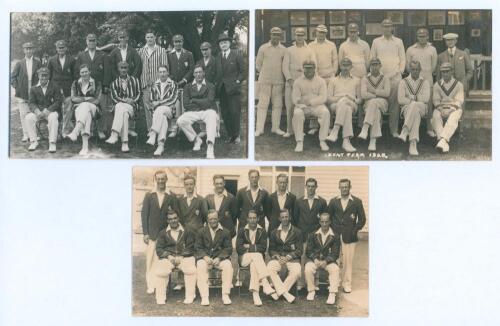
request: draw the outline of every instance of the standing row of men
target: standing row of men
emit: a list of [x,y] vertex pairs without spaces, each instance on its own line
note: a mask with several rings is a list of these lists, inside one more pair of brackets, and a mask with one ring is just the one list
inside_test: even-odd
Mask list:
[[[432,137],[437,137],[438,147],[445,153],[448,149],[450,132],[443,132],[443,120],[449,119],[447,114],[442,114],[440,119],[432,109],[437,107],[438,113],[442,111],[434,96],[434,75],[439,88],[445,93],[453,92],[460,93],[459,97],[467,93],[468,83],[472,76],[473,70],[468,53],[456,48],[457,34],[451,33],[443,35],[448,49],[439,55],[436,50],[429,41],[428,29],[420,28],[417,32],[417,42],[405,51],[402,40],[393,35],[393,23],[386,18],[382,23],[383,35],[374,40],[371,47],[359,37],[359,27],[354,22],[348,25],[348,39],[341,44],[338,53],[336,44],[326,39],[327,28],[323,25],[316,26],[316,40],[308,44],[305,41],[305,29],[295,28],[295,43],[286,49],[281,43],[282,31],[279,27],[272,27],[270,41],[259,48],[256,60],[256,68],[258,76],[259,102],[257,108],[256,128],[255,135],[259,137],[263,132],[269,104],[272,103],[272,132],[287,138],[295,133],[297,144],[296,151],[303,151],[303,124],[305,116],[312,115],[318,117],[320,148],[325,151],[329,149],[326,141],[336,142],[339,129],[344,128],[342,135],[342,148],[348,152],[356,151],[349,141],[352,136],[352,115],[357,113],[357,109],[364,99],[365,126],[359,138],[367,139],[368,129],[372,128],[369,150],[376,150],[376,138],[380,137],[378,122],[381,114],[389,114],[389,127],[391,135],[396,138],[403,138],[407,131],[399,131],[399,115],[406,117],[404,106],[408,104],[397,97],[402,81],[402,75],[405,70],[411,72],[411,63],[419,62],[419,75],[425,82],[425,90],[429,95],[421,117],[427,121],[427,133]],[[449,131],[458,121],[462,111],[463,99],[447,98],[445,102],[454,102],[454,114],[450,122]],[[450,86],[456,79],[464,92],[440,88],[449,81],[444,81],[443,69],[451,72],[452,80]],[[286,132],[279,127],[284,98],[287,119]],[[307,78],[304,62],[314,67],[313,73],[320,78],[312,83],[313,77]],[[371,105],[378,107],[375,114],[366,112]],[[335,121],[330,130],[330,118],[335,114]],[[411,154],[418,154],[415,146],[411,145]],[[372,72],[372,65],[379,65],[377,73]],[[309,134],[314,134],[318,129],[312,125]],[[299,84],[296,92],[294,85]],[[371,101],[376,98],[384,100]],[[336,76],[339,67],[341,72]],[[304,83],[304,78],[310,81]]]
[[[30,150],[34,150],[38,145],[37,130],[32,128],[26,117],[30,113],[34,113],[36,120],[47,119],[50,112],[56,121],[49,120],[49,151],[53,153],[56,149],[58,122],[61,121],[61,136],[75,140],[74,125],[86,123],[75,118],[75,111],[82,102],[91,102],[97,106],[97,115],[91,114],[91,120],[97,120],[97,134],[102,140],[109,134],[108,143],[114,143],[118,138],[122,138],[122,151],[128,152],[128,134],[136,136],[133,123],[127,131],[128,118],[137,116],[139,107],[144,110],[148,131],[159,134],[162,128],[167,132],[168,127],[160,122],[167,119],[179,118],[183,110],[192,111],[203,111],[208,108],[216,110],[213,105],[193,104],[201,94],[197,94],[190,98],[183,98],[182,90],[192,84],[198,92],[203,92],[202,101],[208,98],[215,103],[215,96],[219,98],[222,116],[228,135],[228,142],[240,143],[241,97],[241,84],[245,77],[245,72],[243,59],[239,51],[230,49],[231,39],[225,32],[218,37],[219,54],[215,57],[211,54],[211,44],[207,42],[202,43],[200,48],[203,56],[196,65],[202,68],[204,77],[196,78],[193,54],[183,47],[183,35],[175,35],[172,40],[173,48],[170,52],[156,44],[156,34],[149,30],[145,35],[146,43],[144,47],[137,50],[128,44],[128,35],[126,31],[120,31],[118,35],[119,44],[108,55],[97,48],[97,40],[94,34],[87,35],[86,40],[87,48],[75,57],[67,54],[67,43],[62,40],[56,42],[57,54],[49,59],[46,67],[42,67],[40,60],[33,56],[33,44],[29,42],[22,45],[25,57],[16,64],[11,75],[11,80],[20,109],[21,124],[23,131],[23,142],[30,141]],[[109,114],[109,106],[113,111],[119,103],[125,103],[131,106],[126,109],[115,110],[113,125],[109,131],[104,119],[98,120],[100,114]],[[37,87],[57,89],[60,94],[53,97],[47,96],[43,90],[43,99],[31,96],[31,90]],[[200,114],[191,114],[189,121],[196,122],[206,122],[207,133],[218,126]],[[195,143],[195,150],[199,150],[201,137],[193,138],[190,127],[182,128],[189,140]],[[213,137],[209,137],[207,149],[207,156],[213,157]],[[170,113],[162,109],[155,122],[154,113],[159,106],[168,106]],[[170,127],[169,137],[175,137],[177,133],[177,124]],[[159,142],[155,155],[162,155],[164,146]],[[39,72],[48,76],[43,87]],[[82,155],[89,149],[82,146]],[[89,89],[100,91],[86,94]],[[76,88],[81,91],[83,78],[83,92],[75,92]],[[76,135],[84,128],[78,127]],[[44,111],[51,106],[54,110]],[[82,72],[86,68],[91,73]],[[207,90],[198,85],[207,86]],[[111,99],[113,105],[108,105]],[[166,71],[162,72],[162,66]],[[164,141],[165,137],[159,137]]]
[[[294,284],[299,288],[304,287],[303,270],[308,294],[306,299],[314,300],[316,288],[314,278],[318,269],[323,268],[329,273],[329,291],[328,304],[334,304],[340,278],[338,260],[342,251],[343,267],[342,286],[345,292],[351,292],[352,274],[352,265],[358,234],[366,222],[362,201],[350,194],[351,184],[347,178],[339,181],[340,196],[335,197],[327,204],[326,200],[316,194],[318,183],[313,177],[306,181],[306,195],[298,198],[288,191],[288,175],[280,174],[276,178],[277,191],[271,194],[259,186],[259,170],[249,170],[249,186],[240,189],[235,197],[225,190],[225,181],[222,175],[213,176],[214,192],[203,198],[195,193],[196,182],[193,176],[184,176],[185,194],[178,198],[166,189],[167,175],[163,170],[155,173],[156,190],[145,194],[141,214],[144,240],[147,245],[146,258],[146,281],[148,294],[156,292],[157,304],[165,303],[168,281],[173,268],[181,270],[185,276],[186,303],[192,303],[195,297],[195,283],[198,287],[202,305],[209,305],[208,281],[210,270],[217,269],[221,270],[223,302],[229,304],[234,268],[248,268],[250,273],[250,288],[255,305],[262,305],[259,294],[261,284],[265,294],[276,300],[281,296],[290,303],[296,299],[289,291]],[[232,240],[236,235],[235,248],[238,255],[238,266],[233,267],[230,260],[233,250]],[[282,270],[289,274],[283,280],[279,275]],[[266,252],[270,259],[266,265]]]

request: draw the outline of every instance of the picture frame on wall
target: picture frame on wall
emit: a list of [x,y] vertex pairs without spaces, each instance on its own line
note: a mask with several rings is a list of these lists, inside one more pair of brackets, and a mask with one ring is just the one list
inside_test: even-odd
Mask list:
[[309,12],[309,24],[314,25],[326,24],[325,23],[325,12],[323,11],[313,11]]
[[429,11],[428,14],[428,25],[445,25],[446,21],[446,12],[444,11]]
[[345,26],[330,26],[330,39],[345,39],[346,37],[346,31]]
[[291,12],[290,13],[290,24],[294,26],[299,25],[306,25],[307,23],[307,12],[305,11],[293,11]]
[[442,41],[443,39],[443,29],[434,29],[433,32],[433,40],[436,41]]
[[329,11],[329,18],[330,24],[345,24],[346,22],[346,11]]
[[387,18],[391,19],[391,20],[394,24],[399,25],[404,24],[404,12],[402,11],[388,11],[387,14]]

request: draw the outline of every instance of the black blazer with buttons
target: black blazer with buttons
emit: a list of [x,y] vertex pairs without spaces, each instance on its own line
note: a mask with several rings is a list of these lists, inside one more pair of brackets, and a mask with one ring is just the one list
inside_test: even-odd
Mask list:
[[328,235],[324,244],[322,241],[321,235],[314,232],[309,234],[308,236],[306,252],[306,256],[309,261],[313,261],[316,259],[320,260],[324,260],[328,263],[336,263],[337,259],[339,258],[341,245],[340,241],[340,237],[334,233],[334,235]]
[[194,253],[195,238],[195,234],[189,230],[180,231],[177,240],[174,239],[171,234],[171,230],[162,229],[159,233],[157,238],[156,247],[156,252],[160,260],[161,259],[166,259],[169,255],[176,256],[191,257]]
[[291,223],[299,228],[302,232],[304,243],[307,239],[307,235],[312,232],[318,229],[320,225],[319,222],[319,217],[321,213],[327,212],[327,204],[326,200],[321,197],[314,198],[312,208],[313,209],[309,208],[308,198],[303,196],[295,202],[293,218]]
[[211,56],[207,64],[205,64],[205,62],[203,58],[198,61],[197,64],[198,65],[202,66],[204,70],[205,76],[206,81],[207,81],[215,85],[216,81],[216,72],[215,61],[215,57]]
[[193,55],[189,50],[182,49],[181,54],[178,59],[176,52],[169,51],[167,55],[169,67],[169,75],[177,84],[184,78],[188,84],[192,80],[194,68],[194,60]]
[[277,258],[277,256],[286,256],[288,255],[292,257],[292,261],[299,262],[303,252],[303,239],[302,232],[295,226],[291,225],[291,229],[290,229],[284,242],[281,239],[281,230],[276,229],[269,232],[269,255],[273,258]]
[[197,232],[195,244],[195,256],[197,260],[202,259],[206,256],[213,258],[218,258],[222,260],[230,258],[232,251],[232,245],[230,233],[227,229],[217,229],[215,235],[214,239],[212,240],[208,224]]
[[[236,225],[238,210],[238,206],[237,201],[235,196],[228,192],[226,197],[225,195],[218,210],[219,222],[224,228],[230,231],[231,239],[236,235]],[[208,209],[216,209],[215,203],[214,194],[210,194],[206,196]]]
[[[264,257],[267,247],[267,240],[268,238],[267,233],[264,228],[261,227],[256,229],[255,243],[252,244],[250,238],[249,233],[249,229],[243,228],[238,230],[238,234],[236,240],[236,250],[239,256],[241,256],[246,253],[259,252]],[[244,247],[245,243],[249,245],[249,249]]]
[[178,201],[180,216],[180,221],[183,226],[187,229],[194,230],[192,231],[196,232],[203,227],[206,221],[208,208],[206,200],[202,197],[198,195],[192,199],[189,206],[187,202],[187,198],[183,195]]
[[335,233],[341,234],[343,242],[348,243],[358,242],[358,237],[357,235],[358,231],[362,229],[366,222],[366,218],[364,208],[361,199],[351,195],[353,200],[349,199],[348,203],[344,212],[341,203],[340,196],[331,199],[327,209],[332,219],[332,227]]
[[265,228],[265,219],[269,212],[269,205],[270,201],[268,192],[263,189],[259,189],[257,197],[255,201],[253,201],[250,188],[246,187],[239,190],[238,191],[236,196],[238,204],[238,218],[239,224],[238,228],[243,228],[247,224],[248,210],[256,210],[258,217],[258,224]]
[[45,109],[52,112],[56,112],[60,113],[62,104],[62,95],[60,89],[54,83],[49,81],[45,94],[44,94],[41,86],[33,86],[30,91],[29,100],[29,105],[30,111],[34,112],[37,108],[42,111]]
[[[270,195],[270,209],[268,217],[269,222],[269,226],[268,230],[270,232],[278,227],[281,223],[279,218],[280,216],[280,209],[277,192],[275,192]],[[289,192],[288,192],[286,196],[285,204],[284,205],[284,209],[288,209],[290,217],[292,218],[293,211],[296,199],[295,195]]]
[[160,206],[156,192],[147,192],[144,197],[141,213],[141,217],[143,232],[144,235],[149,235],[150,239],[156,240],[158,235],[161,230],[166,228],[167,224],[167,213],[169,209],[175,210],[180,217],[176,195],[172,194],[166,193],[162,203]]
[[66,53],[65,60],[63,68],[60,63],[58,55],[56,54],[49,59],[47,67],[49,68],[50,74],[50,80],[59,88],[63,91],[65,97],[71,96],[71,88],[75,75],[75,69],[76,61],[74,57]]

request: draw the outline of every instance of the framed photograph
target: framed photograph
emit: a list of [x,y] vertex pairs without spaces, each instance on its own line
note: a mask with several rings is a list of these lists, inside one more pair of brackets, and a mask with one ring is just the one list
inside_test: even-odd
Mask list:
[[345,26],[330,26],[330,38],[333,39],[345,39],[346,37],[346,30]]
[[433,40],[436,41],[442,41],[443,39],[443,29],[434,29],[433,32]]
[[345,24],[346,22],[346,11],[329,11],[329,18],[330,24]]
[[311,11],[309,14],[309,24],[314,25],[326,24],[325,23],[325,12],[323,11]]
[[471,37],[480,37],[481,35],[481,30],[479,29],[471,29]]
[[351,11],[347,12],[347,22],[349,23],[353,22],[359,24],[361,24],[362,20],[362,12],[360,11]]
[[387,18],[391,19],[394,24],[404,24],[404,12],[402,11],[388,11],[387,14]]
[[305,11],[291,11],[290,14],[290,24],[294,26],[297,25],[306,25],[307,23],[307,12]]
[[428,11],[428,25],[445,25],[446,21],[446,12],[444,11]]

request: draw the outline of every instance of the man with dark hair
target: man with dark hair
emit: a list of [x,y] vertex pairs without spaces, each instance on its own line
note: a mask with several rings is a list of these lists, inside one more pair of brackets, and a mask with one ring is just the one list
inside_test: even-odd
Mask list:
[[194,176],[190,175],[186,175],[184,178],[184,183],[185,193],[178,199],[180,215],[180,223],[187,229],[196,232],[203,227],[206,221],[208,209],[207,203],[204,198],[195,193],[196,184],[196,180]]
[[195,256],[197,260],[197,284],[201,297],[201,306],[209,306],[209,290],[208,277],[209,269],[215,268],[221,270],[222,288],[222,298],[223,304],[228,305],[232,303],[229,296],[232,284],[233,269],[230,258],[232,253],[232,248],[231,237],[229,231],[220,225],[217,211],[213,210],[208,211],[207,225],[200,229],[197,235],[195,245]]
[[15,91],[15,98],[18,104],[22,130],[22,142],[26,142],[29,141],[29,137],[26,125],[25,124],[25,117],[30,112],[29,105],[29,95],[32,86],[36,85],[38,82],[37,70],[42,66],[41,61],[33,56],[33,45],[31,42],[23,43],[23,50],[25,57],[17,62],[11,74],[11,84]]
[[118,64],[120,75],[111,85],[111,98],[115,105],[114,108],[114,115],[111,134],[112,135],[105,141],[110,144],[115,144],[120,136],[122,140],[122,152],[129,152],[128,142],[129,124],[129,117],[134,117],[138,109],[138,104],[141,94],[141,85],[138,79],[128,74],[128,63],[123,61]]
[[49,70],[45,66],[38,69],[39,82],[37,85],[32,87],[29,93],[29,107],[30,111],[25,118],[25,125],[29,136],[30,144],[28,150],[33,151],[38,147],[38,137],[36,125],[37,121],[44,119],[47,120],[47,127],[49,131],[49,152],[54,153],[56,150],[56,146],[59,122],[58,119],[61,109],[62,95],[60,90],[53,81],[49,81]]
[[75,66],[76,62],[73,56],[67,54],[67,46],[66,41],[62,40],[56,41],[56,45],[57,54],[51,57],[48,62],[49,75],[51,80],[56,88],[60,89],[63,95],[62,112],[62,136],[64,137],[73,130],[74,124],[72,121],[73,115],[71,111],[68,107],[72,108],[71,95],[71,88],[75,75]]
[[194,81],[184,87],[183,96],[183,100],[185,112],[178,119],[177,124],[186,136],[190,142],[194,142],[193,151],[199,151],[203,142],[201,136],[197,134],[192,125],[196,122],[204,122],[206,127],[207,143],[207,148],[206,157],[209,159],[214,159],[214,145],[217,132],[217,123],[218,117],[216,109],[215,96],[215,86],[205,80],[203,68],[197,65],[194,71]]
[[332,305],[335,303],[335,299],[339,284],[339,266],[336,264],[340,254],[340,236],[334,233],[330,226],[331,220],[329,213],[322,213],[319,218],[320,227],[316,232],[309,234],[307,244],[306,256],[308,261],[305,265],[305,269],[304,273],[307,284],[307,292],[308,290],[307,300],[313,301],[315,296],[315,275],[318,269],[323,269],[327,271],[329,275],[329,295],[326,304]]
[[140,79],[142,71],[142,65],[141,58],[136,49],[129,45],[128,42],[129,38],[127,30],[120,30],[118,33],[118,40],[119,42],[118,47],[114,48],[109,55],[111,73],[110,74],[111,79],[114,80],[119,77],[118,63],[124,61],[128,63],[129,71],[130,75]]
[[151,294],[154,290],[152,268],[158,257],[155,252],[156,241],[160,231],[166,228],[167,224],[167,211],[172,210],[178,212],[178,204],[175,195],[170,194],[167,192],[166,185],[168,178],[165,171],[160,170],[155,172],[154,179],[156,186],[155,190],[145,194],[142,206],[141,215],[142,226],[144,237],[144,241],[147,246],[146,251],[146,274],[147,292]]
[[166,298],[166,290],[168,286],[170,275],[173,269],[176,268],[183,272],[185,285],[185,304],[191,304],[195,298],[196,276],[196,269],[194,253],[195,237],[195,233],[187,229],[185,230],[179,222],[179,218],[176,211],[170,209],[167,213],[167,218],[168,226],[159,232],[156,244],[156,252],[158,260],[153,267],[154,283],[157,304],[165,304]]
[[215,85],[216,81],[216,74],[215,59],[212,53],[212,45],[208,42],[204,42],[199,46],[202,54],[202,58],[195,64],[202,66],[205,73],[205,77],[206,81],[211,83]]
[[[289,210],[285,209],[280,209],[280,225],[275,229],[269,232],[269,255],[271,259],[268,264],[270,272],[270,277],[276,290],[278,296],[282,296],[291,304],[296,298],[288,292],[301,276],[301,267],[300,260],[303,253],[302,234],[300,230],[291,224],[291,218]],[[286,269],[289,273],[283,282],[278,274],[282,269]]]
[[165,65],[160,65],[158,68],[159,79],[151,86],[150,95],[151,110],[153,111],[151,127],[148,134],[149,139],[145,142],[153,147],[158,140],[158,145],[156,151],[154,152],[154,156],[161,156],[164,151],[165,142],[169,125],[169,119],[173,118],[175,111],[175,106],[178,99],[178,88],[175,82],[169,78],[168,67]]
[[280,212],[284,209],[289,211],[293,211],[296,199],[295,195],[288,191],[288,186],[289,180],[288,175],[282,173],[277,176],[276,180],[277,190],[270,195],[270,210],[268,218],[269,222],[268,231],[270,233],[280,225]]
[[258,170],[252,169],[248,171],[249,185],[239,190],[238,191],[236,196],[238,204],[238,213],[239,229],[245,227],[247,221],[248,211],[253,210],[257,212],[258,218],[258,223],[263,227],[265,227],[265,219],[269,212],[269,193],[259,185],[260,174]]
[[181,89],[187,84],[191,81],[193,75],[194,65],[194,61],[193,54],[189,51],[183,48],[184,40],[182,35],[177,34],[172,37],[173,48],[167,55],[168,59],[168,63],[170,68],[170,75],[172,79],[176,82],[180,89]]
[[208,209],[214,210],[218,212],[219,219],[219,223],[225,228],[230,231],[231,239],[236,235],[236,226],[238,210],[238,204],[235,196],[225,190],[225,180],[224,176],[220,175],[214,175],[213,177],[214,193],[206,196],[206,200],[208,205]]
[[275,301],[278,299],[276,291],[272,289],[267,278],[269,275],[269,271],[264,261],[264,257],[267,247],[267,242],[268,238],[265,229],[257,223],[257,213],[253,210],[249,210],[247,224],[244,228],[239,229],[236,241],[236,248],[239,258],[238,260],[241,267],[249,267],[250,274],[249,289],[253,296],[253,301],[256,306],[261,306],[262,302],[259,295],[260,288],[260,284],[262,284],[263,290],[266,295],[271,295]]
[[217,56],[216,61],[216,90],[220,100],[221,112],[227,132],[229,138],[228,143],[240,144],[241,104],[241,84],[245,78],[245,69],[242,55],[238,51],[230,49],[231,39],[226,33],[219,34],[218,44],[221,50]]
[[351,183],[349,179],[341,179],[339,182],[340,195],[330,200],[328,207],[328,212],[332,220],[332,226],[334,233],[341,236],[343,273],[342,280],[342,285],[346,293],[351,292],[352,274],[352,266],[356,243],[358,240],[358,231],[362,229],[366,222],[366,218],[365,213],[361,199],[351,195]]

